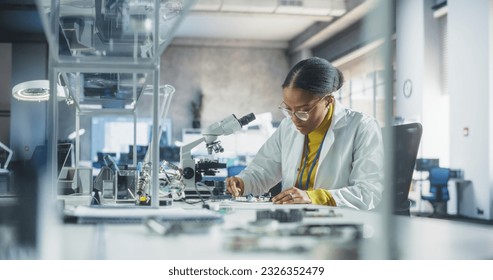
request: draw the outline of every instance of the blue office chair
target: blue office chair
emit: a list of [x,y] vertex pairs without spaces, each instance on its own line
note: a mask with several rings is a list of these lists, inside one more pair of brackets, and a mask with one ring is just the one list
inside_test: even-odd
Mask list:
[[[236,165],[232,166],[229,166],[227,169],[228,177],[235,176],[239,174],[242,170],[246,168],[246,166],[244,165]],[[280,193],[282,189],[282,187],[281,182],[279,182],[268,191],[268,193],[270,192],[272,196],[274,196]]]
[[434,167],[429,170],[430,191],[431,195],[422,195],[421,198],[430,202],[433,207],[433,211],[432,215],[441,214],[446,214],[446,204],[449,199],[449,194],[447,186],[450,178],[450,168]]
[[246,168],[246,166],[242,165],[233,165],[235,166],[231,166],[227,167],[227,176],[229,177],[234,176],[240,173],[242,170]]

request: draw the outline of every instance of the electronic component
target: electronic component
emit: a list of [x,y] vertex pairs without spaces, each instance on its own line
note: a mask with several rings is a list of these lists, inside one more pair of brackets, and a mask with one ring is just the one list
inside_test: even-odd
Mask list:
[[353,240],[362,238],[363,229],[363,225],[357,224],[308,224],[306,225],[302,225],[298,227],[291,232],[291,235],[310,236],[329,237],[336,238],[340,238],[346,240]]
[[251,194],[249,194],[245,196],[233,197],[232,200],[239,202],[270,202],[271,200],[271,194],[269,193],[266,194],[258,196],[255,196]]
[[116,187],[115,192],[116,192],[115,196],[116,200],[135,200],[135,196],[137,183],[138,179],[138,174],[137,170],[133,169],[129,169],[125,170],[119,170],[116,172],[115,183]]
[[282,223],[288,223],[301,222],[303,219],[303,211],[300,209],[288,209],[290,210],[282,209],[278,209],[274,210],[257,210],[256,215],[257,221],[268,219],[280,221],[278,222]]
[[288,236],[286,237],[276,236],[240,235],[236,235],[224,241],[224,247],[232,251],[251,252],[289,252],[300,253],[307,252],[317,244],[317,239],[309,239],[305,238],[302,242],[293,242],[293,238]]
[[304,213],[304,217],[309,217],[326,218],[330,217],[331,218],[338,217],[342,217],[342,214],[338,213],[333,209],[327,209],[307,208],[303,208]]

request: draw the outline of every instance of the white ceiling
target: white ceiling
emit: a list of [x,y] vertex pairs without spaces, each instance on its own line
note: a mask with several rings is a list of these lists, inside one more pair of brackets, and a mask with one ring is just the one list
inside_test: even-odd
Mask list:
[[197,0],[196,4],[185,17],[175,33],[176,37],[227,39],[235,39],[281,41],[289,41],[317,22],[329,22],[346,13],[350,6],[363,2],[360,0]]
[[192,12],[185,17],[178,29],[176,33],[176,37],[209,38],[232,39],[259,40],[288,41],[302,32],[311,25],[316,22],[313,18],[306,17],[286,16],[278,16],[274,15],[270,16],[260,15],[231,15],[216,13],[212,14],[195,14]]
[[[223,39],[229,40],[233,39],[259,41],[274,41],[287,43],[317,22],[341,22],[338,17],[347,18],[352,9],[369,0],[196,0],[195,4],[185,17],[175,33],[175,37],[190,38]],[[3,30],[8,32],[0,32],[0,38],[5,37],[4,41],[14,41],[29,35],[32,39],[32,34],[40,34],[40,38],[43,38],[43,31],[38,19],[33,21],[33,16],[37,16],[33,0],[0,0],[0,22]],[[171,4],[176,0],[166,0]]]

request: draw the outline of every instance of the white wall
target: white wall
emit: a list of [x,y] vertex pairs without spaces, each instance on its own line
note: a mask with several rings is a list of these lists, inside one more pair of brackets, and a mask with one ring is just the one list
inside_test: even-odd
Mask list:
[[196,45],[170,45],[161,57],[161,84],[168,83],[176,88],[168,116],[173,120],[173,140],[181,140],[182,128],[192,128],[192,120],[191,101],[198,101],[198,91],[203,92],[202,127],[207,126],[231,114],[235,114],[238,118],[250,112],[257,113],[273,112],[274,121],[281,121],[282,115],[277,108],[282,99],[282,90],[281,86],[290,67],[288,58],[283,48],[241,47],[202,46],[199,38]]
[[422,114],[423,125],[426,125],[422,138],[422,155],[428,157],[435,158],[440,158],[440,166],[456,168],[450,164],[450,147],[449,130],[450,124],[449,107],[449,95],[442,86],[441,81],[441,57],[443,51],[440,38],[441,37],[438,19],[434,18],[432,7],[434,1],[428,0],[424,2],[424,18],[424,63],[422,71],[424,84],[423,91],[423,116]]
[[[442,166],[449,166],[449,147],[448,130],[449,124],[448,107],[448,96],[443,92],[440,82],[440,45],[438,40],[439,26],[438,21],[433,17],[431,8],[434,2],[430,0],[417,1],[413,0],[399,0],[396,4],[396,108],[395,115],[403,117],[408,122],[417,121],[422,123],[423,129],[420,151],[418,157],[439,158]],[[410,97],[405,97],[403,93],[404,82],[409,79],[412,83],[412,93]]]
[[[401,0],[396,2],[396,86],[396,110],[395,115],[400,116],[411,120],[422,121],[423,87],[424,79],[422,71],[424,67],[424,57],[423,14],[423,2],[412,0]],[[412,80],[412,95],[408,98],[403,95],[403,84],[406,79]]]
[[[397,4],[396,55],[396,115],[412,120],[421,121],[424,127],[420,157],[439,157],[441,166],[464,169],[466,180],[471,180],[472,184],[461,189],[460,214],[470,217],[485,219],[493,219],[492,199],[493,195],[493,142],[493,118],[489,109],[493,107],[492,92],[493,85],[490,80],[492,73],[492,31],[493,0],[466,1],[460,0],[448,0],[448,26],[447,94],[440,84],[440,76],[439,58],[441,54],[440,45],[437,41],[438,21],[434,19],[430,8],[434,2],[430,0],[398,0]],[[402,85],[407,78],[413,81],[413,95],[408,99],[402,95]],[[468,128],[470,132],[469,136],[463,136],[463,128]]]
[[[493,161],[492,154],[492,141],[493,121],[491,112],[492,104],[492,91],[491,78],[492,46],[491,42],[492,34],[491,21],[493,4],[491,0],[478,0],[472,1],[448,0],[449,55],[449,72],[450,112],[451,165],[464,169],[466,179],[472,180],[472,186],[464,187],[460,213],[467,216],[484,219],[493,219],[492,210],[492,186],[493,174],[491,165]],[[463,130],[466,126],[470,132],[469,136],[463,136]]]
[[[489,59],[487,60],[489,64],[489,69],[490,77],[493,72],[493,15],[493,5],[491,0],[490,0],[489,11],[489,32],[486,34],[489,34],[489,38],[488,42],[489,46]],[[489,185],[490,199],[490,220],[493,216],[493,185],[492,181],[493,175],[493,150],[490,143],[489,152],[489,175],[490,181]],[[493,98],[491,98],[492,91],[493,85],[493,79],[489,78],[489,92],[488,90],[490,96],[489,101],[489,108],[493,108]],[[489,128],[489,139],[493,139],[493,121],[491,121],[491,117],[490,115]]]

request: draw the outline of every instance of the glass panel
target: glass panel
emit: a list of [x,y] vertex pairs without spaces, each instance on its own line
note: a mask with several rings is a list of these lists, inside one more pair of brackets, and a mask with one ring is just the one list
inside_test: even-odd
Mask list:
[[[150,63],[159,58],[181,17],[179,17],[193,1],[183,0],[143,0],[135,1],[113,0],[66,0],[54,1],[54,7],[50,0],[37,0],[46,34],[50,43],[53,56],[59,61],[82,63],[86,62],[95,63]],[[158,9],[154,8],[156,3],[160,5]],[[154,38],[159,38],[157,45]]]
[[144,73],[98,73],[62,72],[60,76],[62,80],[66,81],[65,88],[68,92],[69,98],[73,100],[81,111],[97,109],[135,109],[137,101],[145,88],[147,75]]

